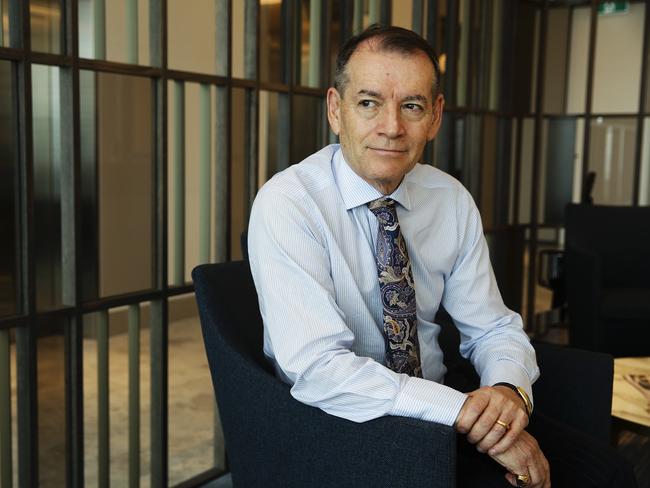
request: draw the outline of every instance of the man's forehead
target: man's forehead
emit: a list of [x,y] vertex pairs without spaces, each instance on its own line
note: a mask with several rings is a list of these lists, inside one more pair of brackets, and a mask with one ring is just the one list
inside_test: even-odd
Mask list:
[[[386,97],[390,95],[387,91],[393,92],[396,88],[400,98],[420,99],[424,98],[428,100],[431,96],[431,86],[435,80],[435,75],[433,65],[428,57],[424,52],[418,51],[411,53],[405,53],[393,50],[380,49],[368,46],[364,42],[353,54],[346,67],[350,93],[354,96],[363,95]],[[395,60],[408,62],[409,66],[407,70],[395,64]],[[386,83],[387,78],[390,82]]]

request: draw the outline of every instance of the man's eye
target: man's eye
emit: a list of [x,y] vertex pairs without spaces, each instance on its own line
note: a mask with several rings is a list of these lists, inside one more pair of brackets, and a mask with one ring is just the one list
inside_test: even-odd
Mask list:
[[423,110],[423,107],[417,104],[413,103],[408,103],[404,105],[404,108],[410,111],[416,111],[418,112]]
[[370,100],[361,100],[358,105],[364,108],[370,108],[375,106],[376,105],[374,101]]

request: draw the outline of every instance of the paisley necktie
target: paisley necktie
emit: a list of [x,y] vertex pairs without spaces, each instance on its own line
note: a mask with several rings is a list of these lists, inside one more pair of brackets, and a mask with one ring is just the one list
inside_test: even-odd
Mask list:
[[422,377],[417,330],[416,301],[413,277],[409,258],[404,239],[401,233],[394,200],[385,197],[368,203],[369,210],[377,217],[379,224],[377,240],[376,259],[383,311],[383,322],[386,345],[386,365],[395,372]]

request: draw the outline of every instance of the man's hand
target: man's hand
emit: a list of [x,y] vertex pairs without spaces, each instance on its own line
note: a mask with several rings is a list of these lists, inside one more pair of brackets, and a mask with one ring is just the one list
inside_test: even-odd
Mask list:
[[536,440],[527,431],[522,431],[513,444],[508,450],[502,453],[490,456],[509,471],[505,476],[509,483],[513,486],[518,486],[516,475],[527,475],[531,478],[526,488],[551,488],[549,464],[541,450]]
[[[455,429],[461,433],[466,433],[468,441],[473,444],[477,444],[477,449],[481,452],[488,452],[491,456],[502,453],[509,449],[528,424],[528,417],[522,400],[514,391],[504,386],[483,387],[470,393],[456,420]],[[507,429],[500,423],[505,423],[508,427]]]

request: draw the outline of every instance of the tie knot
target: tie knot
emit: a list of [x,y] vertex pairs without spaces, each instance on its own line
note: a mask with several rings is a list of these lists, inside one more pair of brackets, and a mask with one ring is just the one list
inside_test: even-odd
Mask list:
[[383,197],[376,200],[369,202],[368,205],[369,210],[374,214],[382,225],[387,225],[394,224],[397,220],[395,201],[391,198]]

